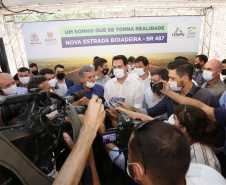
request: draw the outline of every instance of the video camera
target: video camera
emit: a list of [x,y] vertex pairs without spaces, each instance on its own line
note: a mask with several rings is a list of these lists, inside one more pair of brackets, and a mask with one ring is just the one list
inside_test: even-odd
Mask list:
[[118,125],[116,128],[111,128],[101,135],[102,137],[103,144],[104,144],[106,148],[109,148],[105,145],[107,144],[110,143],[113,143],[118,146],[120,154],[122,151],[126,157],[128,153],[128,143],[132,132],[134,127],[134,125],[142,123],[142,121],[140,120],[131,120],[127,114],[123,113],[119,113],[116,118]]
[[[20,180],[24,184],[52,184],[53,179],[46,176],[50,174],[55,167],[58,172],[70,152],[70,151],[63,139],[62,132],[67,132],[72,137],[74,142],[76,141],[82,124],[81,123],[76,110],[83,112],[81,107],[74,107],[71,103],[80,99],[86,94],[85,91],[80,91],[66,97],[61,97],[54,93],[47,91],[40,92],[40,89],[31,89],[31,93],[9,96],[0,98],[0,103],[1,107],[5,106],[9,108],[8,110],[13,109],[12,104],[26,103],[26,107],[24,111],[20,116],[17,122],[13,125],[0,127],[0,143],[1,147],[0,160],[0,177],[10,178],[8,176],[2,173],[6,169],[14,173]],[[46,115],[56,110],[60,113],[57,119],[50,121]],[[66,116],[70,117],[71,123],[65,121]]]

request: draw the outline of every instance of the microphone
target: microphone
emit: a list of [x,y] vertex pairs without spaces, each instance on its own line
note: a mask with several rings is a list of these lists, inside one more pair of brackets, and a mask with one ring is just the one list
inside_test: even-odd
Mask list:
[[104,97],[100,97],[101,100],[102,98],[102,103],[104,106],[105,111],[107,109],[109,109],[108,105],[108,101],[107,103]]
[[85,96],[86,95],[86,91],[85,90],[82,90],[78,91],[74,93],[73,93],[70,95],[65,97],[66,100],[70,103],[72,103],[79,100]]

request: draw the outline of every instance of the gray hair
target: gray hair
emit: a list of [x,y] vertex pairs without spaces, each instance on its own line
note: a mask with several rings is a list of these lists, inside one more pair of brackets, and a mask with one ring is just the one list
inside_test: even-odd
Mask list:
[[92,66],[88,65],[83,65],[79,70],[79,76],[80,78],[84,78],[84,72],[90,72],[94,71],[94,68]]

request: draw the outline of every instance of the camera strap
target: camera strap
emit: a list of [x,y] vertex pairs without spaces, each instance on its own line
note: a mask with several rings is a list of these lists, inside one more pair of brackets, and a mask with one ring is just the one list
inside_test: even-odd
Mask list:
[[73,142],[75,143],[78,137],[82,124],[79,117],[74,105],[73,105],[69,103],[67,104],[67,108],[66,110],[71,121],[71,123],[73,131]]

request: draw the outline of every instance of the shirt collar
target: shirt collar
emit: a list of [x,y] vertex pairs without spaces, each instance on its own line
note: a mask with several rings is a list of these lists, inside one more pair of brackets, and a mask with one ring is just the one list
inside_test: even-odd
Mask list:
[[190,90],[186,95],[186,96],[191,97],[193,97],[195,95],[196,91],[196,90],[198,87],[197,86],[193,84],[192,88]]
[[[127,73],[127,77],[123,83],[126,82],[132,81],[131,80],[131,79],[129,75]],[[115,82],[117,82],[120,83],[118,82],[116,77],[115,76],[112,80]]]
[[65,81],[65,77],[64,80],[62,83],[58,82],[57,78],[56,81],[56,82],[60,84],[65,83],[67,83]]

